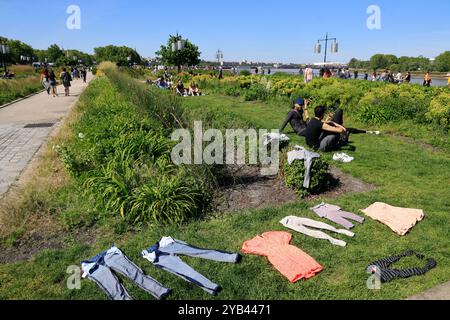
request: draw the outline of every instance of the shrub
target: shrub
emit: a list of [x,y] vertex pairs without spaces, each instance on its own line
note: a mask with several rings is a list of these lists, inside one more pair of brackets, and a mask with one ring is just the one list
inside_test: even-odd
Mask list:
[[429,104],[429,98],[428,93],[419,87],[415,86],[406,86],[386,85],[367,92],[357,105],[356,112],[359,120],[369,123],[379,124],[394,121],[412,119],[419,122],[423,120]]
[[310,194],[315,194],[324,191],[328,187],[329,177],[328,171],[329,169],[329,163],[322,157],[314,160],[311,170],[311,180],[309,189],[303,188],[305,170],[304,161],[300,160],[296,160],[290,166],[287,160],[287,155],[284,151],[281,158],[281,167],[282,169],[281,174],[287,187],[292,188],[300,197],[304,197]]
[[252,85],[251,84],[250,88],[245,91],[243,95],[245,101],[252,101],[259,100],[263,101],[267,100],[269,96],[269,92],[263,84],[257,83]]
[[450,129],[450,93],[442,92],[433,99],[430,104],[429,110],[425,116],[431,121],[433,121]]
[[241,71],[240,72],[240,76],[250,76],[251,74],[252,73],[248,70],[243,70]]

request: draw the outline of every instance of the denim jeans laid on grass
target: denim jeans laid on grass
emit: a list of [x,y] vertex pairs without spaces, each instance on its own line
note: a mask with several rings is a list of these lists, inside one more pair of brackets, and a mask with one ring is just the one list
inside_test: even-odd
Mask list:
[[185,263],[179,258],[179,255],[194,257],[221,262],[234,263],[238,263],[241,257],[238,253],[231,253],[222,251],[198,248],[181,241],[168,237],[164,237],[154,245],[146,250],[142,251],[142,256],[158,267],[181,278],[198,286],[210,294],[216,295],[220,289],[218,285],[212,282]]
[[113,270],[135,282],[138,286],[152,295],[157,299],[161,299],[169,293],[171,290],[163,286],[158,282],[150,277],[145,275],[142,270],[127,258],[117,247],[113,246],[109,250],[105,251],[90,259],[82,262],[82,268],[86,277],[93,281],[107,294],[109,299],[114,300],[132,300],[129,294],[112,271]]

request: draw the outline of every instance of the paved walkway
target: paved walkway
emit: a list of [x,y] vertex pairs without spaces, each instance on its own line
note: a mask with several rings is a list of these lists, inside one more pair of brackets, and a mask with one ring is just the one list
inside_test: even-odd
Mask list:
[[[54,98],[46,92],[41,93],[8,106],[4,108],[0,109],[0,198],[16,180],[57,124],[63,119],[74,104],[78,101],[78,97],[87,85],[80,80],[75,80],[72,84],[70,97],[64,97],[64,88],[58,85],[58,90],[59,96]],[[88,74],[88,82],[92,79],[92,75]]]
[[431,289],[427,291],[412,297],[407,300],[450,300],[450,282],[446,283]]

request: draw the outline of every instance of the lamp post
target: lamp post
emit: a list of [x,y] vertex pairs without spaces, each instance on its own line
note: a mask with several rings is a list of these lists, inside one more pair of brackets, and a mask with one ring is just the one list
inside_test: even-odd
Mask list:
[[2,58],[2,64],[4,67],[4,71],[6,75],[7,70],[6,65],[6,55],[10,53],[10,47],[2,43],[0,43],[0,50]]
[[223,52],[219,49],[216,53],[216,58],[219,64],[219,65],[223,65],[223,61],[224,55],[223,57]]
[[175,52],[176,56],[178,71],[179,74],[181,71],[181,67],[180,54],[183,49],[184,49],[185,43],[185,41],[177,34],[176,39],[177,39],[176,41],[172,43],[172,52]]
[[333,41],[331,49],[332,54],[333,53],[337,53],[338,51],[338,46],[337,39],[335,38],[330,38],[328,37],[328,33],[326,33],[325,39],[321,39],[317,41],[317,44],[316,44],[314,49],[315,53],[320,54],[321,52],[321,42],[325,42],[324,62],[325,64],[327,61],[327,55],[328,45],[328,41]]

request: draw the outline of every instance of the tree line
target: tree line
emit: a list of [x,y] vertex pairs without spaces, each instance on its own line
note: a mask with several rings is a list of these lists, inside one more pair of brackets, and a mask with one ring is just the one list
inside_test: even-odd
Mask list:
[[434,61],[428,58],[422,56],[416,57],[410,57],[404,56],[400,57],[390,54],[375,54],[368,61],[360,60],[355,58],[351,59],[348,65],[350,68],[365,69],[369,70],[389,69],[394,72],[417,71],[425,71],[450,72],[450,51],[446,51],[438,56]]
[[[136,50],[125,46],[117,46],[111,45],[94,48],[94,54],[92,55],[75,49],[65,50],[56,44],[52,44],[45,50],[36,49],[22,41],[0,37],[0,43],[8,46],[10,52],[3,58],[7,63],[14,64],[30,64],[33,62],[42,62],[53,63],[58,66],[74,66],[82,64],[88,66],[105,61],[110,61],[115,63],[119,66],[144,65],[147,63]],[[182,40],[180,36],[170,36],[166,46],[162,46],[156,53],[159,62],[166,65],[196,65],[200,63],[200,53],[197,47],[188,40],[184,39],[184,46],[181,51],[175,52],[171,50],[172,43]]]

